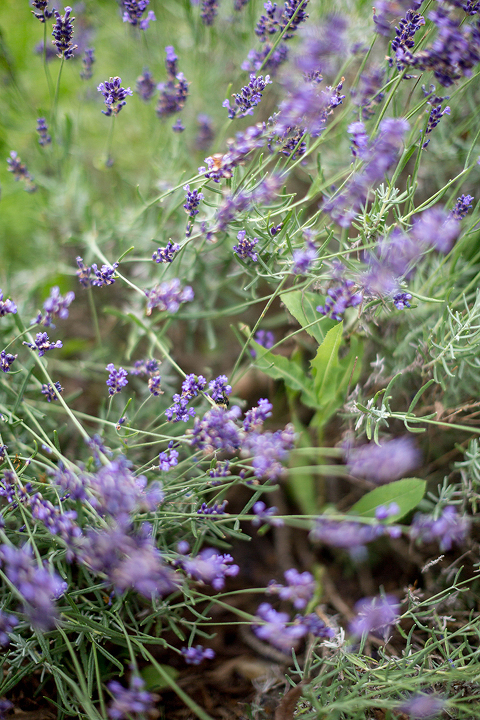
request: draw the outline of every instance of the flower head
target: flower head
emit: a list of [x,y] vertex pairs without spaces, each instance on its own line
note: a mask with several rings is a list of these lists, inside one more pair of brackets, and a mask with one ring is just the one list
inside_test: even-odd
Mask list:
[[55,328],[55,326],[52,322],[53,318],[58,317],[61,319],[65,319],[69,316],[69,312],[68,308],[75,298],[75,293],[70,291],[63,297],[60,293],[59,287],[57,286],[51,288],[50,295],[44,303],[43,308],[45,312],[43,314],[39,312],[36,318],[32,322],[49,327]]
[[168,241],[166,247],[164,248],[159,247],[152,255],[152,259],[157,263],[171,263],[173,260],[180,247],[178,244]]
[[152,290],[144,290],[147,297],[147,315],[150,315],[152,311],[155,307],[162,311],[167,311],[171,313],[177,312],[181,304],[185,302],[191,302],[194,298],[194,294],[193,290],[189,285],[182,288],[179,279],[175,278],[169,281],[165,281],[160,284],[155,286]]
[[422,543],[428,543],[437,541],[442,552],[449,551],[454,544],[461,545],[465,540],[468,534],[470,527],[470,521],[468,517],[464,515],[459,515],[455,506],[446,506],[436,520],[432,515],[418,513],[414,516],[412,524],[410,528],[410,537]]
[[94,49],[92,48],[86,48],[82,60],[83,69],[79,76],[84,80],[88,80],[92,78],[93,74],[92,66],[95,62]]
[[9,372],[13,363],[18,356],[17,354],[14,355],[6,352],[4,349],[0,353],[0,369],[4,372]]
[[218,12],[218,0],[202,0],[201,16],[202,20],[205,25],[209,26],[213,25],[216,16]]
[[295,568],[285,571],[284,576],[288,586],[284,586],[271,580],[266,591],[270,594],[278,594],[281,600],[290,600],[293,604],[295,608],[300,610],[304,609],[313,597],[315,586],[315,581],[312,575],[308,572],[299,573]]
[[421,454],[411,437],[403,437],[385,441],[379,444],[371,443],[347,451],[347,460],[350,474],[355,476],[364,478],[378,484],[384,484],[401,478],[418,466],[421,461]]
[[143,679],[137,675],[133,674],[130,681],[130,686],[128,689],[124,687],[117,681],[110,681],[107,686],[113,698],[108,708],[108,715],[111,720],[126,720],[133,715],[140,715],[148,714],[154,709],[155,703],[158,697],[144,689],[145,683]]
[[126,97],[133,94],[130,87],[124,89],[121,85],[121,78],[117,76],[115,77],[110,77],[111,80],[103,82],[98,85],[97,90],[104,96],[104,104],[108,107],[106,111],[102,110],[102,113],[107,116],[116,115],[121,111],[122,107],[126,105]]
[[186,648],[186,647],[180,649],[186,663],[191,664],[197,665],[201,663],[204,659],[213,659],[215,656],[215,652],[210,648],[204,648],[200,645],[196,645],[198,646]]
[[253,108],[261,102],[262,93],[268,84],[272,83],[269,74],[264,77],[261,75],[257,77],[252,72],[248,85],[244,86],[238,94],[234,95],[234,104],[232,108],[228,99],[223,102],[223,107],[228,108],[228,116],[231,120],[236,117],[242,117],[253,114]]
[[41,147],[51,143],[51,137],[48,133],[48,127],[46,123],[45,118],[41,117],[37,119],[37,126],[36,130],[39,135],[38,141]]
[[73,21],[75,18],[71,17],[72,8],[67,6],[65,9],[65,13],[63,16],[54,8],[53,13],[56,19],[52,33],[53,38],[52,43],[56,46],[58,57],[68,59],[72,58],[74,54],[73,52],[77,47],[77,45],[73,45]]
[[144,102],[150,101],[154,94],[156,88],[156,84],[151,73],[149,72],[148,68],[144,68],[142,74],[137,78],[135,90]]
[[209,584],[216,590],[222,590],[225,584],[225,578],[228,576],[236,576],[239,571],[238,565],[233,564],[233,558],[228,554],[221,555],[212,549],[206,548],[199,553],[195,558],[186,558],[181,561],[184,569],[187,573],[196,579]]
[[[48,384],[43,384],[42,387],[41,392],[45,395],[48,402],[57,401],[57,396],[53,387],[49,382]],[[55,382],[54,385],[58,393],[63,393],[63,388],[59,382]]]
[[289,621],[289,617],[287,613],[275,611],[269,603],[262,603],[257,610],[257,623],[253,628],[254,633],[261,639],[268,642],[283,652],[288,653],[298,645],[299,639],[307,633],[306,627],[300,624],[287,626]]
[[398,708],[401,712],[407,714],[413,720],[429,720],[440,715],[445,707],[445,699],[439,695],[433,693],[429,694],[419,694],[413,695]]
[[109,376],[106,382],[108,388],[108,392],[111,397],[122,390],[121,389],[127,385],[128,383],[127,377],[128,373],[125,369],[121,367],[116,371],[115,367],[113,363],[109,363],[106,368],[109,372]]
[[32,13],[43,25],[46,20],[51,18],[54,11],[48,10],[48,0],[33,0],[32,4],[35,9],[39,11],[38,13],[33,10],[32,9]]
[[391,626],[395,623],[399,616],[399,604],[397,600],[394,596],[388,595],[384,597],[380,597],[364,598],[355,604],[356,617],[351,622],[349,628],[351,633],[358,636],[375,631],[381,631],[385,638],[389,633]]
[[34,343],[24,342],[22,344],[27,346],[32,349],[37,351],[40,357],[44,355],[48,351],[54,349],[58,349],[62,347],[63,343],[59,340],[53,343],[49,341],[49,337],[47,333],[43,332],[44,333],[37,333],[35,338]]
[[133,26],[138,26],[140,29],[145,31],[148,27],[150,22],[157,20],[153,11],[149,11],[146,17],[143,16],[147,10],[149,4],[149,0],[123,0],[122,5],[124,10],[123,17],[123,22],[127,22]]
[[13,301],[9,299],[3,300],[3,293],[0,288],[0,317],[3,317],[8,314],[17,314],[17,306]]
[[258,238],[250,239],[246,237],[246,230],[240,230],[237,235],[238,244],[233,247],[233,251],[237,254],[237,256],[245,260],[250,259],[254,262],[258,261],[258,256],[254,249],[258,242]]

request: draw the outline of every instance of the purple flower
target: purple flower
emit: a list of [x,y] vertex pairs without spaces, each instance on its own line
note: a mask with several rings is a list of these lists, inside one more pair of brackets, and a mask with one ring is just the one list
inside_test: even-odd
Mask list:
[[261,501],[258,501],[253,505],[252,510],[256,517],[252,521],[252,525],[259,526],[262,522],[275,527],[283,526],[284,522],[281,518],[275,518],[274,515],[278,512],[277,508],[273,506],[267,509],[265,503]]
[[196,665],[200,664],[204,659],[213,659],[215,656],[215,652],[210,648],[204,648],[200,645],[195,646],[197,647],[182,648],[181,651],[182,654],[186,663]]
[[199,553],[195,558],[186,558],[182,560],[182,566],[187,574],[198,580],[212,585],[213,588],[218,591],[224,588],[226,577],[236,576],[239,571],[238,565],[233,564],[233,558],[228,554],[220,555],[214,549],[206,548]]
[[22,163],[16,151],[10,151],[10,158],[7,158],[8,171],[13,173],[16,182],[17,181],[21,180],[25,181],[25,191],[31,193],[35,192],[37,188],[33,181],[33,177],[29,172],[26,165]]
[[364,478],[378,484],[385,484],[403,477],[421,464],[421,454],[411,437],[403,437],[385,441],[380,444],[372,443],[348,450],[347,455],[348,468],[351,475]]
[[190,219],[188,223],[187,222],[186,236],[189,237],[191,233],[193,225],[193,219],[198,213],[198,207],[200,203],[204,198],[204,195],[197,189],[190,191],[190,187],[188,184],[184,186],[184,190],[186,190],[185,200],[187,200],[183,206],[186,212]]
[[316,613],[311,613],[305,616],[296,615],[295,619],[299,624],[306,628],[307,631],[315,637],[327,638],[332,639],[335,635],[335,631],[329,627],[320,619]]
[[17,548],[3,544],[0,548],[0,558],[6,575],[23,597],[22,610],[35,628],[45,631],[54,627],[57,616],[57,612],[55,604],[55,599],[61,596],[66,589],[66,585],[59,576],[43,568],[39,568],[36,560],[33,556],[32,550],[26,546],[22,548]]
[[78,47],[72,43],[74,33],[72,21],[76,19],[70,16],[73,8],[67,6],[65,9],[65,13],[62,17],[59,12],[54,8],[53,13],[56,19],[52,33],[53,39],[52,43],[56,46],[58,57],[68,59],[73,58],[73,51]]
[[378,597],[364,598],[355,604],[356,617],[351,622],[349,626],[350,631],[353,635],[360,636],[375,631],[381,631],[385,639],[399,616],[399,604],[397,599],[391,595],[387,595],[384,597]]
[[351,150],[353,156],[362,159],[366,158],[369,144],[369,137],[366,132],[364,123],[358,121],[349,125],[347,130],[352,136],[352,143]]
[[243,428],[246,433],[257,429],[262,426],[266,419],[272,415],[273,406],[265,397],[258,400],[258,406],[252,408],[245,413],[245,417],[243,423]]
[[182,72],[177,73],[177,67],[176,63],[177,59],[173,46],[166,46],[166,61],[165,61],[168,79],[167,83],[160,83],[157,87],[160,92],[160,96],[156,110],[158,117],[162,118],[176,113],[182,110],[185,104],[188,94],[188,84]]
[[51,137],[48,133],[48,127],[46,123],[45,118],[41,117],[37,119],[37,125],[36,130],[39,135],[38,141],[41,147],[51,143]]
[[218,11],[218,0],[202,0],[201,16],[202,20],[205,25],[209,26],[213,25],[216,16]]
[[412,298],[412,294],[404,292],[402,293],[398,293],[394,295],[393,299],[393,303],[397,309],[402,310],[406,308],[411,308],[410,301]]
[[149,0],[122,0],[122,6],[124,10],[123,17],[123,22],[127,22],[133,26],[137,26],[138,25],[141,30],[145,30],[148,28],[149,22],[156,20],[155,14],[151,11],[149,11],[147,17],[143,17],[149,4]]
[[410,528],[410,537],[422,543],[429,543],[438,541],[441,552],[449,551],[454,544],[461,545],[465,540],[468,534],[470,527],[470,521],[468,517],[464,515],[459,515],[455,506],[446,506],[437,519],[430,515],[418,513],[414,516],[412,524]]
[[[41,391],[46,397],[47,401],[49,402],[57,400],[57,395],[56,395],[52,385],[50,383],[46,384],[43,384]],[[54,385],[58,393],[63,393],[63,388],[59,382],[55,382]]]
[[151,315],[153,308],[157,307],[161,311],[167,311],[171,313],[177,312],[181,304],[185,302],[191,302],[194,298],[194,292],[190,286],[185,286],[182,290],[179,278],[175,278],[169,281],[165,281],[160,284],[155,286],[152,290],[144,290],[147,297],[147,315]]
[[228,502],[226,499],[219,505],[216,501],[213,506],[208,507],[207,503],[203,502],[201,506],[197,511],[197,515],[220,515],[225,514],[225,509]]
[[358,86],[356,89],[352,89],[351,93],[354,104],[362,108],[362,115],[364,119],[369,119],[374,113],[374,106],[379,104],[383,100],[384,94],[381,90],[385,83],[384,78],[385,71],[384,68],[372,68],[367,72],[360,75]]
[[76,475],[70,470],[59,464],[59,466],[53,475],[53,482],[60,487],[63,493],[68,495],[72,500],[77,500],[84,501],[87,497],[86,489],[88,481],[85,475]]
[[434,694],[418,694],[412,696],[397,709],[406,714],[413,720],[427,720],[438,716],[444,710],[446,703],[445,699],[438,695]]
[[397,514],[400,512],[400,508],[398,504],[392,501],[388,506],[384,505],[378,506],[375,511],[375,518],[378,520],[383,520],[387,519],[392,516]]
[[385,533],[385,528],[380,525],[371,525],[349,521],[330,520],[327,516],[321,516],[316,519],[314,527],[311,532],[312,539],[332,546],[349,550],[356,550],[375,540]]
[[327,87],[321,90],[318,84],[309,82],[302,77],[298,83],[291,88],[288,97],[279,105],[279,114],[276,119],[275,132],[279,135],[283,135],[289,132],[292,127],[298,127],[308,131],[314,138],[320,136],[326,126],[327,118],[331,115],[333,110],[341,104],[345,96],[341,94],[343,86],[343,80],[335,87]]
[[[254,337],[255,342],[269,350],[275,343],[275,337],[272,331],[258,330]],[[257,353],[254,349],[250,349],[250,353],[253,358],[255,358]]]
[[303,249],[294,250],[293,255],[293,261],[292,272],[295,274],[306,274],[317,257],[317,248],[313,239],[307,237],[305,245]]
[[48,0],[32,0],[32,4],[35,9],[39,11],[39,12],[32,11],[32,14],[43,24],[46,20],[51,18],[53,14],[53,10],[51,11],[48,10]]
[[472,207],[474,197],[470,195],[462,195],[457,200],[455,205],[450,214],[453,218],[459,221],[464,218]]
[[250,259],[254,262],[258,261],[258,256],[254,249],[258,242],[258,238],[250,239],[246,237],[246,230],[240,230],[237,235],[238,244],[233,247],[233,251],[237,254],[237,256],[244,260]]
[[[280,43],[273,51],[273,43],[267,40],[260,51],[253,49],[249,52],[246,62],[245,60],[241,66],[242,70],[253,72],[259,71],[262,67],[266,70],[269,70],[272,75],[275,75],[279,67],[287,61],[289,50],[285,43]],[[265,62],[266,58],[270,54],[269,59]]]
[[205,114],[199,114],[197,118],[198,126],[198,131],[195,140],[195,146],[197,150],[205,150],[209,148],[214,138],[214,133],[211,118]]
[[159,455],[159,469],[165,472],[167,472],[178,464],[178,458],[179,454],[177,450],[171,448],[166,452],[161,452]]
[[264,129],[263,124],[259,123],[257,125],[249,126],[245,131],[236,133],[235,140],[231,139],[227,141],[228,151],[224,154],[216,154],[205,159],[208,168],[203,167],[199,168],[199,173],[205,173],[206,179],[210,178],[219,183],[222,178],[231,178],[233,169],[239,165],[251,151],[262,146],[265,141],[263,137]]
[[153,396],[157,397],[161,394],[163,394],[163,390],[161,390],[161,375],[152,375],[148,381],[148,390]]
[[126,97],[133,94],[130,87],[124,89],[121,85],[121,78],[117,76],[113,77],[110,77],[110,80],[99,84],[97,90],[102,93],[107,110],[101,112],[107,116],[117,115],[126,104]]
[[268,594],[278,594],[281,600],[290,600],[295,608],[299,610],[304,609],[313,597],[316,585],[315,581],[312,575],[308,572],[299,573],[295,568],[285,571],[284,576],[288,586],[286,587],[273,580],[269,582],[267,590]]
[[288,459],[289,451],[294,447],[294,439],[295,435],[293,425],[288,424],[283,431],[279,430],[273,433],[267,432],[262,434],[255,432],[250,432],[246,437],[242,445],[242,455],[252,455],[252,465],[254,473],[257,478],[267,478],[270,480],[275,480],[282,474],[284,469],[282,462]]
[[[414,37],[416,33],[421,26],[425,25],[425,18],[412,10],[407,10],[405,17],[399,21],[398,27],[395,27],[395,37],[392,41],[391,46],[392,50],[396,55],[398,50],[399,52],[400,57],[406,49],[411,50],[415,44]],[[390,66],[394,65],[391,57],[389,60]],[[401,65],[398,69],[402,69]]]
[[50,342],[48,334],[44,332],[45,333],[37,333],[35,339],[34,343],[24,342],[21,344],[25,345],[38,352],[39,357],[43,356],[47,351],[54,349],[60,349],[63,345],[61,341],[57,341],[54,343]]
[[258,624],[253,627],[254,632],[260,639],[268,642],[280,650],[285,653],[290,653],[298,644],[299,639],[305,635],[307,631],[306,627],[300,624],[288,626],[289,618],[288,613],[279,612],[275,611],[269,603],[262,603],[257,610]]
[[143,68],[143,74],[137,78],[136,83],[135,92],[137,92],[143,101],[146,102],[150,101],[154,94],[156,88],[156,84],[151,73],[149,72],[148,68]]
[[135,362],[134,367],[130,374],[137,375],[148,375],[152,376],[156,375],[159,371],[159,367],[161,363],[155,359],[148,360],[139,360]]
[[426,248],[432,246],[441,253],[447,254],[451,249],[460,232],[460,225],[458,220],[453,216],[448,214],[446,210],[440,206],[436,206],[426,210],[417,218],[414,218],[411,235],[418,243]]
[[157,696],[149,692],[144,689],[145,684],[144,680],[137,675],[132,674],[130,681],[130,689],[124,688],[118,681],[110,681],[107,685],[109,691],[112,695],[113,699],[108,708],[108,714],[111,720],[127,720],[131,715],[150,714],[154,709]]
[[236,422],[242,412],[236,406],[229,410],[225,410],[219,407],[210,410],[206,412],[202,419],[196,418],[192,433],[191,446],[203,451],[208,454],[215,452],[215,450],[224,450],[231,452],[238,448],[241,442],[240,432],[236,424]]
[[101,287],[111,285],[115,283],[115,271],[119,264],[120,263],[115,263],[111,266],[103,265],[99,270],[95,262],[91,267],[85,266],[82,257],[77,257],[76,260],[79,269],[76,272],[80,284],[87,288],[93,286]]
[[147,479],[143,476],[135,477],[130,469],[129,463],[125,457],[121,455],[106,465],[101,466],[97,473],[88,478],[88,483],[94,497],[89,501],[101,515],[109,515],[122,523],[127,520],[130,515],[139,510],[154,511],[163,500],[163,491],[159,482],[155,482],[147,486]]
[[16,616],[12,614],[5,613],[4,611],[0,610],[0,646],[3,647],[7,646],[10,642],[9,635],[18,624],[19,622]]
[[232,391],[232,387],[228,383],[228,379],[226,375],[222,375],[209,382],[209,391],[211,396],[214,401],[224,400],[225,395],[230,395]]
[[106,368],[109,372],[109,376],[106,382],[108,388],[108,392],[111,397],[122,390],[121,389],[127,385],[128,383],[127,377],[128,373],[125,369],[121,367],[116,371],[115,367],[113,363],[109,363]]
[[228,99],[223,102],[223,107],[228,108],[228,116],[231,120],[236,117],[242,117],[253,114],[253,108],[258,105],[262,97],[262,94],[267,84],[271,84],[270,76],[266,74],[265,78],[261,75],[257,77],[251,73],[249,83],[241,89],[240,93],[234,95],[234,105],[232,108]]
[[79,76],[84,80],[88,80],[92,78],[93,74],[92,68],[94,63],[95,63],[94,48],[86,48],[82,60],[83,69]]
[[178,244],[168,241],[165,248],[160,247],[153,253],[152,258],[156,263],[171,263],[173,260],[180,247]]
[[328,289],[324,306],[318,305],[315,309],[324,316],[328,316],[337,321],[342,321],[344,313],[348,307],[356,307],[362,302],[362,294],[353,292],[354,281],[342,278],[338,281],[335,287]]
[[54,317],[58,317],[61,319],[65,319],[69,316],[69,312],[68,308],[75,298],[75,293],[70,291],[66,293],[65,297],[62,297],[58,286],[51,288],[50,295],[44,303],[43,308],[45,312],[43,315],[40,311],[37,316],[31,323],[41,324],[47,327],[55,328],[52,322]]
[[17,313],[17,306],[11,299],[3,300],[3,293],[0,288],[0,317],[4,317],[8,313],[15,314]]
[[187,408],[188,402],[202,392],[207,382],[203,376],[197,376],[192,373],[186,377],[182,384],[181,394],[175,394],[173,397],[174,405],[166,410],[165,414],[168,420],[175,422],[183,421],[187,422],[189,418],[195,416],[195,410],[192,408]]
[[172,127],[172,130],[177,133],[181,133],[185,130],[185,126],[183,124],[181,119],[177,117],[177,119]]
[[377,0],[373,19],[375,24],[375,31],[387,37],[390,35],[391,29],[391,24],[395,19],[401,9],[407,10],[407,8],[411,8],[415,11],[421,6],[421,0]]

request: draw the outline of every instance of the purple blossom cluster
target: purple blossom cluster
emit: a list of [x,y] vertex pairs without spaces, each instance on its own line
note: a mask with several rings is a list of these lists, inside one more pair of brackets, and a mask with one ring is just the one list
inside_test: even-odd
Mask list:
[[214,22],[216,16],[218,12],[218,0],[202,0],[202,4],[201,11],[200,15],[203,22],[206,26],[212,26]]
[[[414,47],[415,43],[414,37],[416,33],[421,26],[425,25],[425,21],[424,17],[410,9],[406,13],[405,17],[400,20],[399,24],[395,28],[395,37],[392,41],[391,46],[392,52],[400,57],[405,50],[410,50]],[[393,66],[393,59],[389,57],[389,65]],[[397,68],[401,70],[402,66],[398,63]]]
[[293,250],[293,261],[292,272],[297,275],[300,274],[302,275],[308,273],[317,257],[318,250],[315,242],[312,237],[308,236],[307,235],[304,247],[305,248]]
[[156,88],[156,84],[153,78],[153,75],[149,72],[148,68],[144,68],[142,74],[137,78],[136,83],[135,91],[141,98],[145,102],[149,102],[153,96]]
[[196,418],[193,429],[191,432],[192,437],[191,442],[192,447],[203,451],[208,454],[220,450],[232,452],[240,447],[241,439],[241,435],[236,423],[241,413],[240,409],[236,406],[229,410],[225,410],[221,408],[213,408],[205,413],[202,419]]
[[239,571],[239,566],[234,564],[232,556],[228,554],[223,555],[212,549],[206,548],[195,557],[182,558],[180,562],[185,572],[195,579],[204,583],[211,584],[214,589],[218,591],[222,590],[225,584],[225,577],[233,577],[237,575]]
[[209,506],[204,501],[201,506],[197,511],[197,515],[221,515],[225,514],[225,508],[229,501],[225,500],[220,504],[216,502],[211,506]]
[[76,274],[81,285],[86,288],[94,286],[101,287],[111,285],[115,282],[115,271],[119,264],[120,263],[115,263],[111,266],[104,264],[99,270],[95,262],[91,267],[85,265],[81,257],[77,257],[76,260],[78,268]]
[[[429,135],[439,123],[441,119],[445,114],[450,115],[450,107],[448,106],[442,109],[442,102],[450,98],[446,96],[444,97],[434,96],[435,86],[431,84],[429,93],[426,91],[424,87],[422,89],[427,98],[427,102],[431,107],[431,108],[425,131],[425,135]],[[427,147],[431,139],[427,139],[423,144],[423,148]]]
[[39,135],[38,141],[40,146],[44,147],[46,145],[51,143],[51,137],[48,133],[48,127],[45,118],[39,117],[37,120],[37,125],[36,130]]
[[198,376],[192,373],[187,376],[183,382],[180,394],[176,393],[173,397],[174,405],[165,411],[166,418],[172,422],[180,422],[178,421],[188,422],[189,418],[195,416],[195,410],[188,406],[189,401],[203,391],[206,385],[206,380],[202,375]]
[[2,290],[0,288],[0,317],[3,317],[8,314],[17,314],[17,307],[15,303],[10,299],[3,300],[4,295]]
[[109,376],[106,382],[108,389],[108,394],[112,396],[121,391],[128,383],[127,377],[128,373],[125,369],[121,367],[117,370],[113,363],[109,363],[105,369],[109,372]]
[[[43,24],[49,19],[53,16],[53,11],[48,10],[48,0],[32,0],[32,4],[35,10],[32,10],[32,14]],[[38,12],[34,11],[37,10]]]
[[199,213],[198,207],[201,201],[204,199],[204,195],[197,189],[190,191],[190,186],[188,184],[183,187],[186,192],[185,199],[186,201],[183,206],[189,218],[186,230],[186,236],[190,237],[193,227],[193,218]]
[[[323,209],[342,227],[348,227],[361,207],[366,202],[369,188],[373,185],[381,181],[395,160],[403,142],[403,138],[410,126],[404,118],[385,118],[380,122],[378,135],[374,140],[369,142],[368,147],[362,151],[362,158],[365,162],[364,168],[353,176],[346,184],[341,192],[324,203]],[[360,130],[359,123],[356,123],[356,133]]]
[[108,116],[112,115],[116,116],[126,104],[126,97],[130,96],[133,94],[130,87],[124,89],[121,85],[121,78],[117,76],[109,78],[111,80],[103,82],[98,85],[97,89],[103,96],[107,110],[102,110],[102,113]]
[[79,76],[84,80],[90,80],[93,76],[93,64],[95,63],[94,48],[86,48],[82,60],[83,69]]
[[283,467],[282,462],[288,458],[289,452],[294,447],[294,431],[293,426],[289,424],[284,429],[273,432],[258,433],[254,431],[247,434],[242,444],[242,455],[252,455],[252,466],[254,474],[257,478],[266,478],[270,480],[277,480],[283,472]]
[[15,615],[6,613],[0,609],[0,646],[3,647],[7,646],[10,642],[9,633],[11,633],[18,624],[19,623],[18,619]]
[[199,173],[203,173],[207,179],[212,179],[216,182],[220,182],[221,178],[231,178],[234,168],[241,164],[249,153],[258,148],[263,146],[265,141],[264,134],[265,127],[261,123],[248,127],[245,131],[236,133],[235,139],[231,139],[227,141],[228,151],[224,154],[218,154],[205,158],[206,167],[198,167]]
[[396,53],[397,67],[403,68],[408,67],[423,71],[431,71],[443,87],[448,87],[463,77],[471,75],[472,70],[480,61],[480,31],[478,26],[466,23],[451,14],[449,8],[444,4],[439,5],[427,15],[437,27],[437,36],[431,46],[414,54],[407,48],[399,48]]
[[24,180],[25,186],[25,191],[31,193],[35,192],[37,188],[33,181],[33,177],[29,172],[26,165],[22,163],[16,151],[11,151],[9,159],[7,157],[8,172],[12,172],[16,181]]
[[150,714],[154,709],[157,696],[145,690],[145,682],[139,675],[132,674],[129,688],[125,688],[118,682],[113,680],[108,683],[107,687],[113,698],[108,708],[108,715],[111,720],[126,720],[132,716],[145,716]]
[[13,363],[18,356],[17,354],[14,355],[6,352],[4,349],[0,353],[0,369],[4,372],[9,372]]
[[209,393],[212,399],[216,402],[223,402],[226,396],[230,395],[232,391],[232,387],[228,383],[228,379],[226,375],[221,375],[209,382],[208,389],[209,387]]
[[325,128],[327,120],[335,108],[341,105],[345,96],[342,92],[344,78],[336,87],[328,86],[323,90],[317,83],[308,82],[302,77],[295,86],[291,86],[289,94],[285,100],[280,103],[279,110],[275,126],[275,133],[282,137],[287,136],[293,128],[300,131],[302,136],[307,131],[313,137],[319,137]]
[[[257,343],[266,349],[272,348],[275,343],[275,337],[273,332],[264,330],[260,330],[255,333],[254,339]],[[250,349],[250,353],[253,358],[255,358],[257,353],[254,349]]]
[[354,281],[344,278],[339,278],[336,282],[335,286],[328,289],[325,301],[325,305],[320,305],[315,308],[319,313],[325,316],[329,316],[334,320],[341,321],[347,308],[358,306],[362,301],[362,294],[353,291],[354,285]]
[[257,431],[272,414],[273,406],[267,399],[261,398],[258,402],[258,406],[253,407],[245,413],[243,424],[244,432]]
[[439,717],[445,708],[446,704],[445,698],[437,694],[433,693],[427,694],[420,693],[411,696],[399,706],[398,710],[406,714],[413,720],[430,720],[434,718]]
[[215,652],[210,648],[204,648],[201,644],[194,647],[192,646],[188,648],[185,647],[181,649],[182,656],[183,656],[186,663],[196,665],[200,664],[204,659],[212,660],[215,656]]
[[374,67],[368,71],[361,74],[359,80],[357,88],[351,90],[352,99],[355,105],[361,108],[363,118],[368,119],[373,116],[375,110],[375,106],[381,103],[385,93],[381,91],[384,84],[384,76],[385,72],[384,68]]
[[375,25],[375,31],[387,37],[391,35],[391,27],[401,10],[405,11],[410,8],[414,11],[418,10],[422,4],[421,0],[377,0],[373,18]]
[[57,56],[61,58],[68,59],[72,58],[77,45],[73,45],[73,33],[74,35],[73,23],[74,17],[71,17],[72,8],[67,6],[65,9],[65,14],[62,16],[55,8],[53,11],[56,21],[53,27],[52,34],[53,38],[52,43],[57,47]]
[[44,631],[51,629],[55,624],[58,615],[55,602],[67,589],[67,584],[55,573],[50,571],[43,567],[39,567],[31,549],[27,546],[19,548],[3,544],[0,548],[0,560],[4,571],[10,581],[16,588],[23,598],[22,609],[28,620],[35,628]]
[[465,217],[473,205],[474,197],[470,195],[462,195],[457,200],[454,207],[450,213],[453,218],[459,221]]
[[307,628],[301,624],[287,625],[290,619],[287,613],[275,611],[269,603],[262,603],[257,610],[257,623],[253,628],[255,634],[262,640],[268,642],[281,651],[288,654],[297,646],[299,641],[307,633]]
[[373,632],[379,632],[386,638],[399,616],[399,604],[397,599],[391,595],[387,595],[383,597],[377,597],[365,598],[356,603],[355,608],[356,615],[349,625],[350,632],[354,635],[359,636]]
[[21,344],[25,345],[38,352],[39,357],[41,357],[48,351],[54,349],[58,349],[63,347],[63,343],[59,340],[55,342],[50,342],[49,337],[47,333],[43,332],[44,333],[37,333],[34,342],[30,343],[25,341]]
[[193,301],[194,297],[193,289],[189,286],[181,287],[179,278],[173,278],[172,280],[163,282],[152,289],[144,291],[147,298],[147,315],[151,315],[153,309],[157,308],[161,311],[166,311],[172,313],[176,313],[182,303]]
[[315,581],[312,575],[308,572],[299,573],[294,567],[283,573],[288,586],[280,584],[273,580],[269,582],[267,589],[267,594],[277,594],[281,600],[288,600],[292,602],[294,607],[299,610],[303,610],[313,597],[316,585]]
[[333,638],[335,634],[334,630],[326,625],[324,621],[320,619],[316,613],[311,613],[304,616],[296,615],[295,620],[305,628],[307,632],[311,633],[315,637],[329,639]]
[[169,240],[165,248],[159,247],[152,255],[152,260],[158,263],[171,263],[173,260],[180,247],[177,243],[173,243]]
[[243,229],[238,232],[237,237],[238,243],[233,248],[234,253],[243,260],[251,259],[255,263],[258,259],[258,254],[254,250],[254,249],[258,242],[258,238],[249,239],[246,235],[246,230]]
[[126,22],[133,26],[137,26],[144,31],[148,29],[149,23],[156,20],[154,12],[150,10],[145,18],[144,15],[147,10],[149,4],[149,0],[122,0],[123,14],[123,22]]
[[272,83],[269,74],[264,77],[261,75],[257,77],[252,73],[248,84],[241,89],[240,93],[233,95],[234,99],[234,105],[230,106],[230,102],[227,98],[221,106],[228,108],[228,116],[230,119],[239,118],[253,114],[253,108],[257,106],[261,100],[263,92],[268,84]]
[[436,519],[432,516],[427,514],[417,513],[414,517],[410,529],[410,537],[415,540],[421,543],[439,542],[440,551],[445,552],[450,550],[454,544],[459,545],[465,542],[467,536],[470,528],[470,520],[466,515],[459,515],[456,506],[447,506]]
[[68,308],[75,298],[75,293],[69,290],[64,297],[60,294],[59,286],[51,287],[50,295],[44,303],[43,308],[45,313],[39,312],[34,320],[32,320],[32,324],[40,324],[49,327],[56,328],[52,321],[55,317],[59,317],[61,319],[65,319],[69,316],[69,312]]
[[158,84],[157,88],[160,92],[160,96],[157,104],[156,111],[158,118],[164,118],[182,111],[188,95],[188,88],[189,84],[185,78],[182,72],[177,73],[177,59],[173,46],[166,46],[166,58],[167,82]]
[[54,389],[55,388],[58,393],[63,393],[63,388],[58,381],[54,383],[54,387],[50,383],[46,384],[42,384],[41,393],[44,394],[48,402],[57,401],[57,396]]
[[321,516],[316,519],[314,527],[311,532],[311,537],[314,541],[318,541],[330,546],[354,551],[362,548],[369,543],[379,538],[391,529],[378,524],[373,525],[360,523],[353,521],[341,521],[330,519],[326,516]]
[[421,464],[421,454],[411,437],[400,437],[377,444],[372,442],[347,451],[346,456],[349,471],[351,475],[364,478],[379,485],[391,482],[403,477]]
[[252,525],[257,527],[262,523],[276,527],[283,526],[284,522],[281,518],[274,517],[279,510],[274,506],[267,508],[266,504],[262,501],[258,501],[253,505],[252,510],[255,516],[252,521]]

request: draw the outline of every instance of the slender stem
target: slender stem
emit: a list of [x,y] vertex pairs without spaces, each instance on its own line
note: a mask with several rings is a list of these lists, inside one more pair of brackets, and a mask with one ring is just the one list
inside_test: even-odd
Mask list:
[[92,315],[97,343],[100,348],[103,347],[99,324],[92,289],[91,287],[88,287],[87,292],[88,299]]

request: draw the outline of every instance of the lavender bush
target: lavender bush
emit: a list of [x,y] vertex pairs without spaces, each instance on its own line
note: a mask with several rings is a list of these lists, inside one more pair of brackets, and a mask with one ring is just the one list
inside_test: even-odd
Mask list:
[[[5,2],[0,8],[2,95],[0,137],[4,155],[0,209],[0,646],[0,718],[15,709],[97,720],[164,717],[323,718],[471,718],[479,715],[476,515],[480,498],[480,461],[477,388],[480,380],[479,211],[479,130],[480,3],[381,0],[372,13],[367,3],[245,0],[102,1],[55,8],[45,1]],[[243,677],[243,691],[233,700],[222,681],[232,671]],[[198,687],[216,687],[208,706]]]

